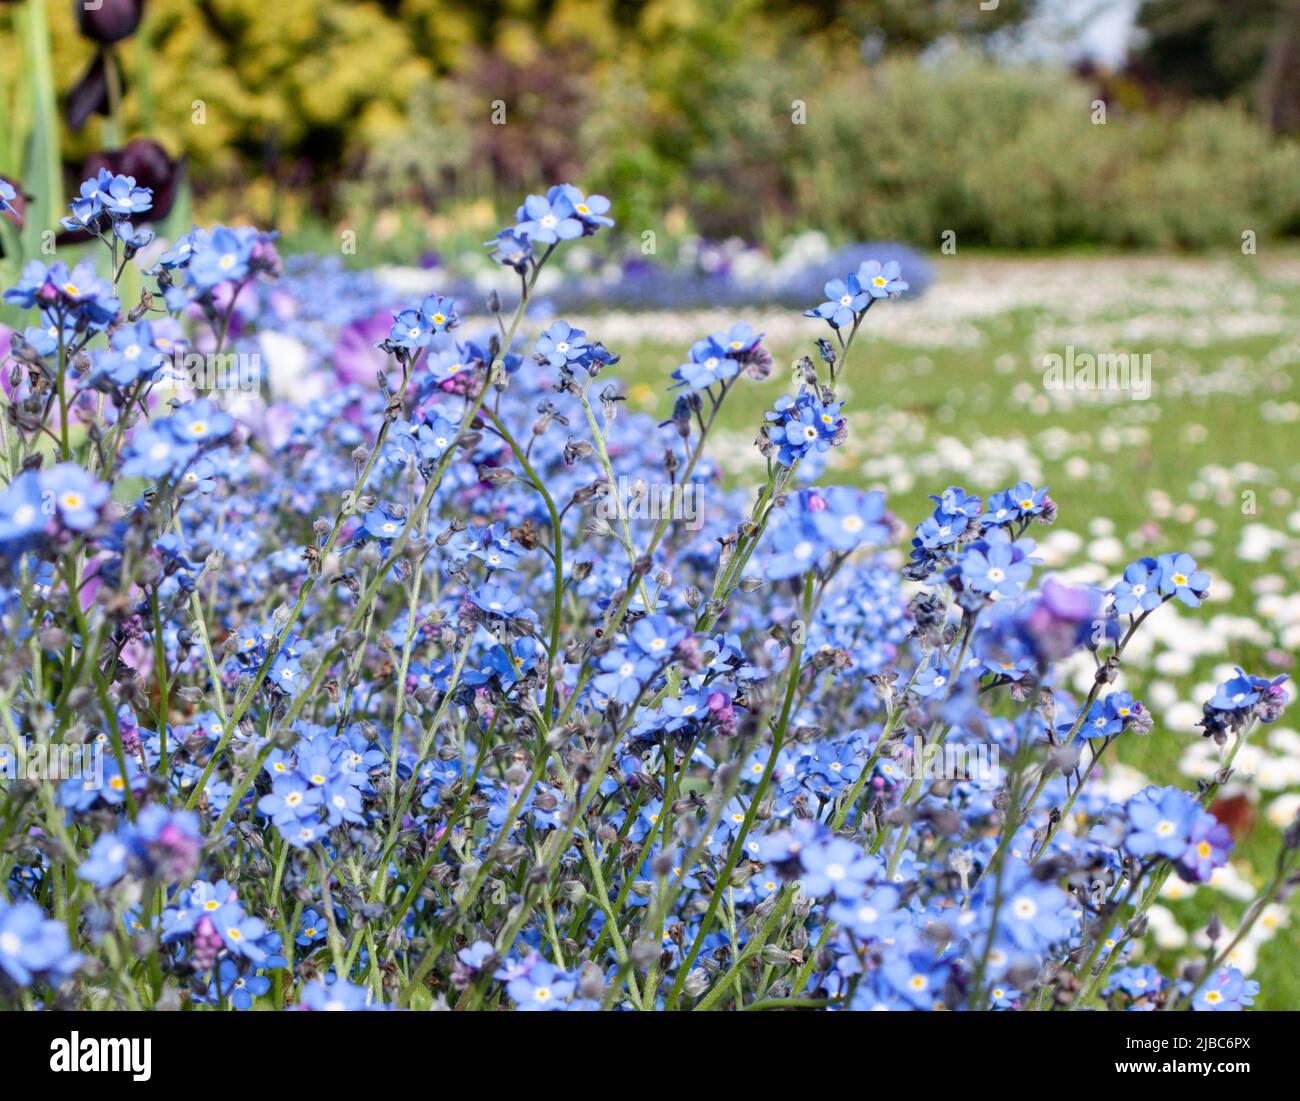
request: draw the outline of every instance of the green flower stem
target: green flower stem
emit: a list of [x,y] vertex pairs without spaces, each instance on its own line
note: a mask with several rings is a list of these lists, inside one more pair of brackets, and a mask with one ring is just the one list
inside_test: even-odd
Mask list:
[[[1148,871],[1145,865],[1140,873],[1132,879],[1124,896],[1112,909],[1095,938],[1088,956],[1078,973],[1085,977],[1083,987],[1070,1008],[1081,1009],[1086,1005],[1100,985],[1117,955],[1120,947],[1118,942],[1112,946],[1105,968],[1095,976],[1091,973],[1122,911],[1129,906]],[[1167,878],[1168,872],[1166,868],[1160,882]]]
[[708,634],[716,626],[732,593],[742,578],[744,569],[766,530],[776,502],[792,482],[800,463],[798,459],[790,468],[779,468],[770,474],[767,482],[761,491],[752,516],[753,530],[752,535],[742,535],[725,567],[721,569],[715,581],[708,603],[696,624],[696,632]]
[[[544,772],[548,758],[547,754],[539,754],[532,771],[521,788],[519,797],[509,807],[506,817],[483,860],[463,900],[458,902],[459,910],[464,914],[473,903],[486,879],[500,845],[513,829],[524,801]],[[408,1002],[413,992],[422,982],[434,965],[441,950],[441,942],[427,952],[399,996],[398,1004],[404,1007]],[[449,922],[444,936],[450,936],[451,927]]]
[[[758,955],[771,938],[773,932],[783,919],[793,903],[795,892],[792,887],[783,887],[774,908],[756,935],[741,954],[734,959],[732,965],[715,983],[693,1008],[697,1011],[708,1011],[714,1008],[726,992],[728,987],[740,974],[741,970],[754,956]],[[736,1008],[740,1008],[739,996]]]
[[319,879],[322,895],[324,915],[327,922],[328,942],[335,969],[336,976],[341,980],[346,978],[347,972],[344,962],[342,939],[338,929],[330,884],[333,872],[329,857],[323,846],[318,843],[316,849],[319,860]]
[[553,670],[559,655],[559,643],[563,604],[564,577],[563,562],[563,537],[559,515],[552,497],[532,466],[526,454],[494,411],[487,410],[484,414],[513,452],[535,490],[543,499],[550,517],[552,529],[551,555],[553,563],[553,602],[548,659],[547,687],[543,714],[550,720],[556,692],[556,680]]
[[71,457],[69,438],[68,403],[66,389],[66,375],[68,364],[68,359],[62,322],[60,317],[59,327],[57,382],[57,392],[60,409],[60,453],[62,461],[68,461]]
[[1017,754],[1017,766],[1015,776],[1009,789],[1010,799],[1007,818],[1003,824],[999,843],[981,878],[994,875],[994,890],[989,930],[973,978],[969,1008],[979,1008],[984,1000],[983,980],[998,928],[1004,885],[1005,856],[1012,839],[1036,802],[1047,782],[1048,775],[1045,769],[1041,770],[1039,778],[1022,812],[1019,797],[1022,768]]
[[[110,731],[110,739],[123,783],[123,792],[129,818],[134,821],[138,808],[127,771],[125,754],[116,710],[109,697],[107,684],[100,669],[91,657],[91,671],[96,691]],[[65,577],[69,592],[69,607],[73,614],[83,639],[91,639],[91,633],[80,605],[73,562],[70,558],[65,560]]]
[[1269,904],[1274,902],[1289,878],[1294,865],[1297,849],[1284,847],[1278,856],[1275,873],[1269,883],[1253,902],[1236,934],[1205,968],[1200,978],[1175,1006],[1174,998],[1167,1003],[1168,1008],[1190,1006],[1206,982],[1216,975],[1235,949],[1255,925]]
[[159,695],[158,718],[158,730],[160,738],[160,772],[165,776],[168,771],[168,751],[167,747],[170,711],[169,706],[169,682],[166,653],[159,603],[158,587],[155,583],[151,597],[154,643],[154,661],[158,674]]
[[[443,828],[443,835],[433,846],[406,890],[392,915],[388,918],[386,934],[399,926],[445,847],[453,831],[458,824],[476,784],[486,753],[481,751],[476,760],[474,769]],[[391,842],[385,849],[379,865],[381,873],[377,879],[378,888],[372,888],[372,902],[382,901],[386,894],[385,887],[387,881],[381,870],[386,867],[391,848]],[[489,739],[495,727],[495,721],[485,736]]]
[[761,1002],[741,1007],[745,1011],[769,1010],[774,1009],[813,1009],[824,1008],[839,1004],[842,999],[836,998],[824,999],[788,997],[768,999]]
[[[1094,976],[1089,977],[1088,972],[1095,962],[1097,951],[1093,952],[1089,963],[1079,970],[1078,974],[1084,977],[1084,986],[1071,1005],[1071,1009],[1084,1009],[1103,986],[1119,955],[1118,949],[1125,940],[1121,940],[1107,956],[1099,972]],[[1173,863],[1164,860],[1156,869],[1134,911],[1131,921],[1145,915],[1154,903],[1161,889],[1173,870]],[[1254,721],[1239,730],[1233,745],[1220,771],[1229,769],[1241,747],[1247,742],[1258,723]],[[1203,808],[1208,808],[1222,785],[1217,781],[1207,786],[1200,801]],[[1105,940],[1104,935],[1098,938],[1099,944]]]
[[[237,700],[234,711],[187,804],[191,810],[196,804],[219,759],[224,753],[241,719],[267,675],[281,646],[300,617],[317,579],[309,575],[300,588],[296,602],[284,626],[242,697]],[[490,387],[489,376],[464,415],[452,444],[443,455],[427,483],[417,508],[417,515],[422,516],[432,500],[463,438],[482,406]],[[376,441],[343,507],[339,511],[321,553],[322,562],[332,553],[343,525],[353,511],[352,502],[365,486],[394,418],[386,417]],[[336,642],[323,657],[307,691],[301,693],[292,706],[286,725],[291,725],[309,698],[313,698],[330,660],[339,647]],[[502,356],[508,351],[522,319],[529,292],[550,253],[549,249],[536,265],[530,280],[526,284],[503,347]],[[386,575],[386,570],[380,569],[361,597],[346,630],[355,630],[375,597]],[[390,550],[388,562],[397,561],[409,540],[414,523],[408,523]],[[251,772],[242,778],[237,797],[233,795],[220,824],[228,821],[233,809],[257,773]],[[399,406],[404,397],[412,375],[408,369],[396,397]],[[259,758],[259,767],[269,753],[269,746]],[[503,365],[499,359],[493,370]]]
[[1105,753],[1117,736],[1113,735],[1105,738],[1100,748],[1094,755],[1085,774],[1068,798],[1057,821],[1053,824],[1049,824],[1048,830],[1037,852],[1030,859],[1031,864],[1035,863],[1047,850],[1052,840],[1068,817],[1079,795],[1090,780]]
[[632,539],[630,525],[617,486],[617,480],[607,449],[605,437],[609,424],[602,429],[598,424],[587,395],[590,378],[578,393],[600,463],[613,500],[617,502],[617,518],[621,532],[620,542],[633,569],[643,606],[648,614],[654,610],[655,602],[651,600],[642,575],[636,571],[638,555]]
[[[668,1010],[673,1009],[681,995],[683,986],[715,918],[722,892],[740,858],[745,841],[753,825],[759,806],[766,796],[779,754],[784,744],[797,687],[802,671],[802,659],[805,643],[800,640],[792,648],[783,707],[773,734],[772,746],[763,773],[747,808],[746,813],[723,868],[718,877],[699,930],[687,956],[681,964],[665,1005]],[[805,607],[810,607],[814,573],[810,571],[805,577]]]
[[[610,855],[603,867],[603,875],[607,878],[617,872],[618,854],[644,801],[646,788],[642,787],[625,815],[616,839],[609,847]],[[634,879],[633,875],[624,875],[619,891],[612,904],[614,914],[621,914],[627,897],[631,890]],[[575,915],[570,927],[570,939],[575,939],[586,924],[589,908],[585,902]],[[639,867],[644,863],[656,832],[652,830],[648,834],[632,867]],[[592,956],[596,957],[612,933],[607,927],[602,927],[592,947]],[[669,797],[666,793],[663,801],[668,802]]]
[[[410,778],[399,794],[394,790],[389,817],[389,831],[377,865],[376,884],[384,882],[383,874],[396,843],[402,821],[413,800],[418,783],[418,772],[450,707],[453,693],[460,680],[473,640],[473,632],[468,633],[457,655],[449,687],[428,725],[418,747],[417,758]],[[393,745],[393,758],[397,758],[397,746]]]
[[[309,574],[300,587],[295,605],[243,695],[237,699],[222,736],[212,753],[186,804],[187,809],[194,809],[215,768],[227,749],[242,718],[247,711],[270,670],[282,646],[300,617],[317,582],[317,577]],[[321,554],[322,563],[332,553],[344,524],[353,513],[353,501],[362,490],[387,437],[393,418],[386,417],[368,457],[342,507],[337,514]],[[412,374],[407,371],[397,396],[399,403],[405,393]],[[400,541],[403,546],[409,524]],[[394,557],[401,552],[395,543]],[[383,575],[377,570],[377,578]]]
[[627,970],[631,996],[634,1006],[641,1009],[647,1008],[638,987],[635,974],[631,972],[628,950],[618,927],[618,912],[610,905],[608,890],[603,876],[601,860],[590,843],[580,842],[591,870],[596,904],[606,916],[606,927],[610,933],[621,969]]
[[[392,726],[393,733],[400,731],[405,713],[406,691],[406,682],[409,671],[417,629],[417,612],[424,574],[422,560],[413,570],[413,575],[408,589],[407,614],[407,628],[402,648],[397,674],[397,695]],[[397,754],[394,752],[390,772],[390,785],[396,787],[396,770]]]
[[828,941],[835,927],[835,923],[827,921],[816,943],[799,969],[790,987],[792,994],[798,995],[802,991],[808,980],[820,952]]

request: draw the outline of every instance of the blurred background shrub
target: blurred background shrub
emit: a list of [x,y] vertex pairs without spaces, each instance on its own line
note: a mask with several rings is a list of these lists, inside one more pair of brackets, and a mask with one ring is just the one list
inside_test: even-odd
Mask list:
[[[71,0],[42,0],[50,15],[55,81],[68,125],[63,146],[69,181],[95,152],[147,135],[187,162],[205,214],[281,224],[293,239],[335,247],[339,227],[350,227],[394,260],[468,242],[494,226],[519,192],[566,178],[617,197],[622,225],[632,233],[655,229],[665,250],[693,234],[773,245],[802,230],[821,229],[836,243],[887,238],[934,249],[948,230],[965,243],[1011,248],[1064,246],[1231,247],[1245,228],[1268,237],[1300,233],[1299,144],[1284,132],[1299,125],[1300,18],[1295,0],[1243,0],[1231,18],[1212,0],[1144,0],[1136,15],[1146,43],[1116,70],[1013,61],[1028,18],[1060,0],[1003,0],[993,12],[943,0],[106,0],[125,32],[99,33],[79,21]],[[0,3],[0,58],[6,72],[21,73],[22,57],[9,25],[29,0]],[[1098,101],[1105,105],[1105,125],[1093,122]]]

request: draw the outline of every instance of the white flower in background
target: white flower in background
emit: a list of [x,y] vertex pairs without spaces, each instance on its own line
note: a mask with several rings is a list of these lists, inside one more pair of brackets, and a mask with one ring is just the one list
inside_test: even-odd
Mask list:
[[1150,780],[1139,771],[1129,766],[1114,762],[1105,772],[1104,776],[1099,776],[1094,782],[1109,801],[1123,803],[1150,784]]
[[1243,526],[1236,553],[1242,561],[1256,562],[1265,561],[1273,552],[1286,549],[1290,541],[1284,533],[1276,531],[1260,523],[1251,523]]
[[1235,865],[1228,864],[1214,870],[1208,886],[1240,901],[1250,901],[1257,895],[1257,887],[1245,878]]
[[1162,949],[1171,950],[1179,949],[1186,945],[1188,938],[1186,930],[1182,927],[1169,909],[1160,905],[1153,905],[1148,912],[1150,934],[1156,945]]
[[1094,540],[1088,547],[1088,555],[1092,560],[1108,565],[1115,565],[1126,559],[1126,553],[1123,544],[1117,539],[1113,537],[1102,537]]
[[1201,720],[1203,713],[1201,706],[1188,702],[1180,702],[1165,710],[1163,714],[1163,723],[1168,730],[1176,732],[1190,733],[1197,731],[1197,723]]
[[1265,816],[1270,825],[1280,830],[1288,827],[1300,812],[1300,794],[1294,793],[1288,793],[1273,800],[1267,807]]
[[1165,709],[1178,702],[1181,697],[1181,693],[1174,685],[1167,681],[1155,681],[1149,686],[1144,695],[1144,700],[1151,708]]
[[1246,937],[1235,945],[1227,954],[1227,963],[1240,969],[1243,973],[1248,975],[1254,972],[1257,965],[1257,945],[1250,937]]
[[1290,924],[1290,912],[1287,906],[1277,903],[1270,903],[1262,911],[1254,926],[1248,934],[1247,939],[1262,942],[1272,938],[1278,930]]
[[1300,758],[1288,756],[1271,756],[1263,755],[1255,777],[1257,783],[1262,789],[1270,791],[1279,791],[1300,785]]
[[1154,664],[1156,671],[1165,676],[1185,676],[1191,673],[1194,666],[1194,660],[1191,655],[1173,650],[1168,650],[1157,655]]
[[1300,734],[1288,727],[1275,727],[1269,732],[1268,745],[1277,752],[1300,757]]

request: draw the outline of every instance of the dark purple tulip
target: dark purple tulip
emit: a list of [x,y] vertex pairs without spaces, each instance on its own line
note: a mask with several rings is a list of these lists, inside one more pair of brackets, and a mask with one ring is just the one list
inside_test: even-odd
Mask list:
[[147,222],[160,222],[166,218],[171,209],[184,174],[184,158],[172,160],[160,144],[150,139],[137,138],[131,141],[125,148],[97,153],[90,156],[84,165],[82,179],[95,175],[102,166],[117,174],[134,177],[139,186],[149,188],[153,191],[152,209],[148,212]]
[[[153,189],[153,204],[144,221],[155,223],[164,220],[174,204],[177,192],[184,177],[185,166],[184,159],[171,160],[161,145],[150,139],[134,139],[125,148],[92,154],[84,163],[77,179],[81,180],[95,176],[101,167],[114,173],[134,177],[139,186]],[[90,238],[84,230],[59,233],[57,240],[58,245],[83,243]]]
[[65,117],[69,127],[74,132],[79,132],[94,113],[108,115],[108,99],[105,60],[102,53],[97,53],[86,72],[68,93],[65,102]]
[[101,45],[110,45],[128,37],[138,28],[143,12],[143,0],[75,0],[75,8],[81,33],[87,38]]

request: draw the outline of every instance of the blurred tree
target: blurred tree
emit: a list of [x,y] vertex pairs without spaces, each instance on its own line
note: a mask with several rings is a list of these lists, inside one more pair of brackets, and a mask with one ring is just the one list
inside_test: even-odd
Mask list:
[[[860,36],[872,32],[884,33],[892,47],[920,49],[942,37],[986,38],[1025,22],[1042,0],[985,0],[990,6],[986,11],[979,0],[765,0],[754,6],[741,0],[733,6],[760,18],[777,19],[810,33],[849,33]],[[514,28],[525,26],[540,34],[561,28],[570,35],[576,32],[590,41],[603,37],[607,31],[624,32],[636,30],[663,5],[661,0],[489,0],[450,6],[461,8],[473,22],[480,45],[493,45]],[[392,0],[383,6],[396,12],[449,7],[437,0]]]
[[1142,72],[1180,95],[1223,99],[1235,96],[1246,97],[1277,131],[1300,130],[1300,0],[1143,0],[1136,22],[1148,39],[1133,59]]
[[769,0],[762,6],[770,13],[779,13],[793,19],[806,30],[815,31],[838,25],[859,37],[882,36],[885,48],[913,50],[921,49],[942,38],[953,37],[975,41],[988,39],[1023,25],[1035,12],[1042,0],[985,0],[990,6],[987,10],[976,0],[793,0]]

